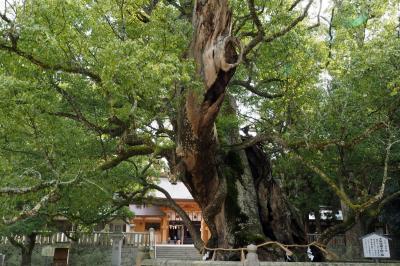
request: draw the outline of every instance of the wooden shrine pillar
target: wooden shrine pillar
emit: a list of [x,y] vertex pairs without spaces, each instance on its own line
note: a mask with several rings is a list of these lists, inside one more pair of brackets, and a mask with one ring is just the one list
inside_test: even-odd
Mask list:
[[167,216],[163,216],[161,220],[161,240],[162,244],[167,244],[169,235],[169,223],[168,218]]

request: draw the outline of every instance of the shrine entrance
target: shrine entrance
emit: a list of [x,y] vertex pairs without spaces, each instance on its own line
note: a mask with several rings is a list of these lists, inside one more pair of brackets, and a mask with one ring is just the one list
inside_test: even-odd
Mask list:
[[[187,228],[182,222],[183,221],[172,221],[170,222],[169,223],[169,239],[168,243],[171,244],[193,244],[193,240],[188,229]],[[193,221],[193,223],[196,229],[200,232],[201,223],[199,222]]]
[[68,265],[69,249],[67,248],[55,248],[53,263],[54,266],[66,266]]

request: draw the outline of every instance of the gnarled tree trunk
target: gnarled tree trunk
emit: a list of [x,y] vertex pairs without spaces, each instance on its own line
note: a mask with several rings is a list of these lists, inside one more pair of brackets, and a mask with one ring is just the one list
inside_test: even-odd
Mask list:
[[32,257],[32,253],[34,248],[37,234],[35,233],[30,233],[29,235],[25,235],[24,240],[23,242],[19,242],[15,239],[12,237],[8,237],[9,240],[12,245],[20,249],[21,251],[21,266],[31,266]]
[[24,266],[31,266],[32,254],[32,250],[26,249],[22,249],[21,252],[21,264],[19,265]]
[[28,235],[27,234],[26,239],[24,244],[24,248],[21,248],[21,266],[31,266],[32,257],[32,253],[34,248],[36,239],[36,234],[34,233],[32,233]]
[[[288,203],[279,187],[272,178],[269,160],[260,147],[255,146],[242,150],[223,151],[220,147],[214,123],[226,95],[226,88],[241,58],[241,48],[239,43],[231,34],[231,14],[227,4],[228,0],[200,0],[195,3],[193,23],[194,27],[194,35],[192,45],[192,52],[198,67],[198,72],[204,81],[205,95],[197,95],[191,88],[182,91],[179,115],[177,122],[177,146],[176,150],[177,164],[174,170],[187,187],[202,209],[204,218],[211,232],[211,238],[208,243],[208,247],[243,247],[250,243],[258,243],[270,240],[275,240],[287,244],[306,242],[304,229],[294,211]],[[228,144],[239,144],[241,140],[238,132],[231,132]],[[273,259],[272,255],[265,254],[264,259]],[[229,256],[219,255],[223,259]],[[231,104],[233,112],[235,107]]]

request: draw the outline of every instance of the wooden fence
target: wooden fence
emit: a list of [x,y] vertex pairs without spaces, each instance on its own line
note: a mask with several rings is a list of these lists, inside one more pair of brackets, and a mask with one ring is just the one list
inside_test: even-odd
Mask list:
[[[36,236],[36,244],[43,245],[62,244],[75,243],[80,245],[95,246],[111,246],[113,237],[117,234],[123,234],[123,241],[124,245],[128,245],[134,247],[145,246],[149,246],[150,236],[148,232],[132,233],[118,233],[100,232],[86,233],[68,232],[66,233],[62,232],[58,232],[53,234],[43,233]],[[6,237],[2,237],[0,241],[3,245],[9,241]],[[25,239],[25,237],[16,237],[16,241],[23,242]]]

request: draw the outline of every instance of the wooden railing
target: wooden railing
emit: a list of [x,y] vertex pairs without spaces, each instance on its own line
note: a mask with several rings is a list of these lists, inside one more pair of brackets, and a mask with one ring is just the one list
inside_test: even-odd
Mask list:
[[[69,232],[66,234],[62,232],[51,234],[40,234],[36,236],[36,244],[43,245],[75,243],[80,245],[95,246],[111,246],[113,237],[116,233],[104,232],[83,233]],[[149,246],[149,232],[133,233],[124,233],[117,233],[117,234],[124,234],[123,244],[135,247],[142,246]],[[17,237],[16,240],[20,242],[24,241],[26,237]],[[9,239],[2,237],[0,241],[3,243],[7,243]]]
[[149,232],[143,232],[139,233],[126,233],[125,237],[124,242],[126,245],[137,246],[149,246],[150,240],[150,236]]
[[158,244],[162,243],[162,238],[161,233],[160,231],[156,231],[155,234],[155,243]]

